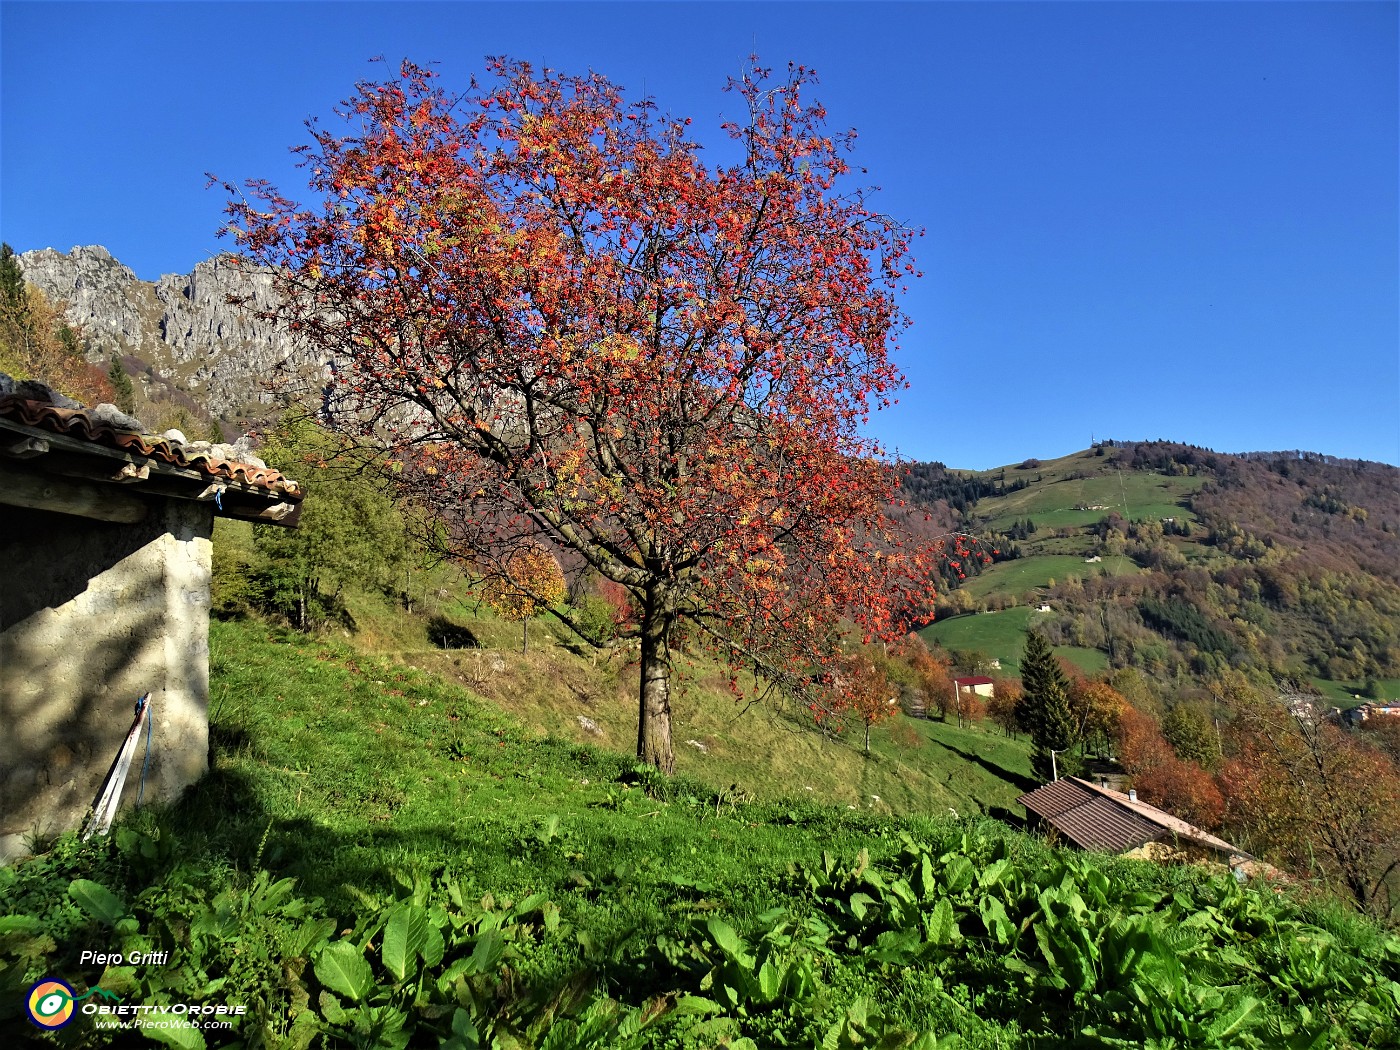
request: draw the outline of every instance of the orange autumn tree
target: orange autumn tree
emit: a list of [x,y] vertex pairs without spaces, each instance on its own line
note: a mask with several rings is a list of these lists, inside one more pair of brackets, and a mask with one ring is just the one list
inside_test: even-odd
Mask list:
[[1019,682],[1011,679],[996,678],[993,683],[993,695],[987,706],[987,712],[994,724],[1000,728],[1005,736],[1015,738],[1020,726],[1018,707],[1024,697]]
[[899,711],[895,690],[883,671],[867,653],[855,652],[846,656],[840,661],[834,684],[838,696],[837,707],[848,711],[863,724],[864,732],[864,751],[868,755],[870,751],[870,732],[873,726],[891,717]]
[[552,553],[536,545],[526,545],[512,550],[500,569],[487,572],[482,582],[484,599],[505,619],[522,623],[522,654],[528,651],[528,623],[533,618],[563,601],[567,593],[567,586],[557,560]]
[[1231,696],[1232,716],[1227,743],[1229,753],[1220,771],[1226,804],[1226,824],[1246,845],[1300,875],[1319,876],[1346,895],[1356,908],[1386,921],[1400,909],[1400,767],[1385,752],[1370,745],[1367,738],[1306,714],[1291,714],[1288,701],[1299,711],[1312,698],[1292,693],[1275,698],[1237,687]]
[[1224,809],[1224,799],[1214,778],[1199,766],[1178,757],[1162,734],[1157,720],[1126,704],[1117,710],[1115,729],[1119,759],[1142,799],[1203,828],[1214,829],[1219,826]]
[[314,124],[303,152],[312,202],[303,208],[262,182],[232,193],[230,228],[249,262],[275,272],[284,294],[276,315],[333,360],[326,410],[340,425],[390,449],[416,505],[434,509],[461,556],[502,562],[512,547],[543,538],[631,593],[640,648],[638,759],[670,771],[672,649],[683,635],[760,683],[820,705],[844,621],[868,637],[892,640],[932,609],[932,550],[897,534],[883,514],[899,479],[859,427],[905,384],[889,357],[906,322],[895,299],[912,270],[908,232],[872,208],[808,94],[814,76],[798,66],[777,77],[757,66],[729,85],[740,116],[722,127],[731,141],[709,164],[682,120],[663,116],[598,75],[575,77],[509,60],[491,60],[487,80],[448,93],[430,71],[405,63],[396,79],[362,84],[339,112],[349,126],[338,133]]
[[894,655],[905,662],[912,673],[914,686],[923,699],[925,712],[935,708],[939,711],[941,718],[945,719],[951,704],[952,682],[950,661],[933,653],[923,639],[917,633],[911,633],[901,640],[892,651]]

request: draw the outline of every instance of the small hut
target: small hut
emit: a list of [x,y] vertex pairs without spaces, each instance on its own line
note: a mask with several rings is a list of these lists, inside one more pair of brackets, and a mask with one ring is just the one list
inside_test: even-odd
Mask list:
[[144,693],[150,696],[149,762],[142,756],[130,769],[127,798],[172,799],[206,770],[208,754],[208,629],[213,521],[221,516],[295,527],[304,495],[298,485],[237,446],[187,442],[174,430],[158,438],[142,434],[139,422],[106,404],[88,410],[38,383],[18,383],[0,374],[0,560],[6,579],[0,590],[0,851],[0,863],[23,854],[30,841],[79,825],[92,806],[132,725],[134,704]]

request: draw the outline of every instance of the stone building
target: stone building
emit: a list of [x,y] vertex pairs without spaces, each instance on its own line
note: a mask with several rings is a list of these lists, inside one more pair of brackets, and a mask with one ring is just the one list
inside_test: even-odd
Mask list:
[[208,757],[208,627],[212,526],[216,515],[295,527],[303,498],[299,486],[233,446],[187,443],[174,431],[160,438],[140,435],[135,421],[104,405],[88,411],[36,383],[17,384],[0,375],[0,561],[6,581],[0,589],[0,862],[22,855],[30,838],[78,826],[91,808],[131,726],[136,699],[147,692],[151,698],[150,763],[143,773],[144,752],[130,770],[123,801],[135,799],[143,775],[145,799],[172,799],[206,770]]

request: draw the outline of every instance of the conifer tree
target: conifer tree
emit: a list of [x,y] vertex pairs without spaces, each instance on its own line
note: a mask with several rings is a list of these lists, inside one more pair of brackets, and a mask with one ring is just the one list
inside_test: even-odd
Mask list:
[[[1034,772],[1045,781],[1051,780],[1057,765],[1060,775],[1070,772],[1068,750],[1075,742],[1075,721],[1070,704],[1068,680],[1045,639],[1035,631],[1028,631],[1026,644],[1021,663],[1021,674],[1024,696],[1018,707],[1018,716],[1024,729],[1030,735],[1033,748],[1031,761]],[[1053,764],[1051,750],[1057,753]]]
[[0,245],[0,305],[16,309],[22,309],[24,305],[24,280],[22,270],[16,254],[8,243]]
[[107,375],[115,394],[114,404],[123,412],[129,415],[135,412],[135,398],[134,387],[121,362],[119,355],[114,352],[110,355],[109,368]]

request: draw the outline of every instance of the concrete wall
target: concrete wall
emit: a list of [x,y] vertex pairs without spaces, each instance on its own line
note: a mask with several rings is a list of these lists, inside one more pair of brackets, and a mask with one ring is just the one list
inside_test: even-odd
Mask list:
[[[154,723],[145,800],[172,799],[207,769],[208,625],[213,507],[188,501],[153,499],[146,520],[134,525],[117,525],[74,516],[0,506],[0,728],[0,863],[23,853],[27,838],[76,827],[91,806],[131,724],[136,698],[150,691]],[[145,750],[145,733],[122,795],[123,807],[135,802]]]

